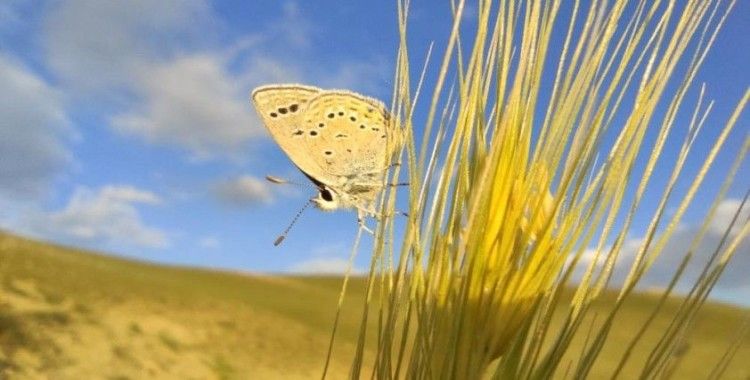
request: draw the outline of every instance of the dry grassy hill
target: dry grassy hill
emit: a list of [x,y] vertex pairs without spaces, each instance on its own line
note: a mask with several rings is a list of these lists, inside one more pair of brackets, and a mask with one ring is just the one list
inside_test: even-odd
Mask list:
[[[249,275],[147,264],[37,242],[0,233],[0,378],[16,379],[37,378],[68,379],[94,378],[107,379],[172,378],[179,379],[272,379],[319,379],[341,283],[341,278],[302,278]],[[708,304],[684,352],[683,368],[677,374],[677,378],[704,378],[715,361],[723,352],[744,314],[741,309]],[[355,279],[351,285],[341,326],[330,379],[345,378],[356,334],[364,282]],[[624,321],[610,338],[610,346],[593,374],[604,377],[621,351],[624,341],[653,304],[653,298],[644,294],[632,302],[623,315]],[[750,369],[746,360],[734,360],[727,378],[749,379]],[[750,357],[750,342],[746,342],[738,357]],[[663,317],[656,325],[664,325],[669,321]],[[646,340],[653,342],[656,335]]]

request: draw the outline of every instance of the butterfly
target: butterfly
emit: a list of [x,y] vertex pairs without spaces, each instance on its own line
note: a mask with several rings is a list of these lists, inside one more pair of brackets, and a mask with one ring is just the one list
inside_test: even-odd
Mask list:
[[384,188],[383,177],[400,151],[402,140],[402,131],[393,121],[384,104],[378,100],[345,90],[326,90],[311,86],[292,84],[270,84],[252,90],[251,99],[261,119],[275,141],[288,157],[317,188],[319,192],[311,201],[318,208],[325,211],[341,209],[356,209],[359,224],[364,227],[363,221],[366,216],[379,217],[373,206],[377,196]]

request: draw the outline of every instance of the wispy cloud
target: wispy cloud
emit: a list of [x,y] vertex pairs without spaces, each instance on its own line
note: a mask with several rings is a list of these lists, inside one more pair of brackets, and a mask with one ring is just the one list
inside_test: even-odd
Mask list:
[[390,63],[381,57],[366,61],[362,61],[352,60],[344,61],[339,69],[321,76],[321,85],[330,88],[348,89],[361,92],[367,94],[376,94],[381,88],[391,88],[390,77]]
[[223,153],[238,154],[247,149],[246,142],[263,134],[257,119],[245,101],[237,101],[244,98],[246,86],[238,82],[224,70],[222,63],[214,55],[194,55],[173,60],[165,64],[144,67],[135,79],[135,89],[143,99],[140,105],[126,113],[111,118],[111,125],[118,131],[139,136],[150,142],[183,146],[200,159]]
[[332,67],[319,68],[305,63],[305,57],[315,53],[311,49],[314,26],[311,20],[305,18],[296,2],[284,2],[279,18],[255,34],[239,37],[227,47],[218,44],[221,21],[206,1],[192,0],[105,2],[76,0],[56,4],[45,17],[44,36],[46,63],[68,92],[84,99],[95,96],[99,102],[108,101],[118,110],[108,117],[113,130],[140,138],[149,143],[179,147],[187,150],[191,159],[230,158],[235,159],[246,157],[249,142],[267,136],[248,100],[249,91],[257,85],[276,82],[312,82],[319,85],[372,92],[387,75],[388,66],[382,62],[349,60]]
[[68,90],[81,94],[108,95],[116,88],[130,89],[134,75],[144,67],[170,59],[174,56],[208,43],[211,38],[211,27],[215,21],[210,4],[202,0],[171,0],[159,1],[139,0],[123,2],[112,1],[72,0],[57,3],[50,7],[45,15],[42,34],[47,64]]
[[[665,286],[677,269],[680,263],[700,229],[700,225],[696,223],[679,225],[656,261],[640,283],[641,287],[645,289]],[[709,225],[705,236],[698,246],[678,286],[678,290],[685,291],[689,285],[694,283],[709,258],[717,248],[725,232],[741,203],[739,199],[727,199],[719,204],[716,215]],[[750,277],[746,275],[750,270],[750,239],[746,238],[740,245],[732,262],[727,268],[717,286],[725,294],[742,294],[742,298],[750,300]],[[618,286],[623,282],[637,253],[645,243],[644,237],[632,237],[625,241],[613,275],[613,283]],[[748,222],[750,215],[750,207],[746,207],[741,210],[737,225],[729,234],[729,239],[736,237],[739,232],[739,227]],[[585,254],[579,267],[579,278],[584,266],[588,266],[593,260],[595,256],[595,251],[589,250]]]
[[229,204],[236,205],[249,205],[261,203],[271,203],[274,199],[268,183],[261,179],[250,176],[243,176],[229,180],[223,181],[214,187],[214,192],[218,199]]
[[[311,254],[312,258],[304,260],[294,264],[288,268],[288,271],[293,273],[321,275],[328,274],[334,274],[338,275],[345,274],[349,268],[348,250],[342,242],[338,244],[330,244],[317,247],[312,250]],[[351,274],[360,274],[364,273],[364,269],[355,266],[351,268]]]
[[111,126],[118,132],[139,137],[150,143],[183,147],[195,158],[203,159],[218,156],[238,156],[248,141],[264,134],[247,100],[247,84],[227,69],[227,57],[212,48],[218,22],[208,2],[196,0],[173,0],[161,2],[142,1],[128,2],[101,2],[76,0],[57,4],[46,16],[44,44],[48,66],[72,96],[84,99],[96,97],[99,102],[108,101],[120,109],[109,118]]
[[[300,262],[290,267],[289,271],[294,273],[309,274],[342,274],[346,273],[348,266],[348,260],[341,258],[314,258]],[[355,269],[352,273],[362,272]]]
[[198,244],[201,248],[208,249],[218,249],[221,245],[221,244],[217,237],[213,236],[206,236],[200,239],[199,238]]
[[283,13],[281,19],[273,30],[276,34],[284,37],[285,41],[293,47],[298,48],[309,48],[311,45],[310,37],[313,30],[313,26],[311,22],[303,16],[297,3],[292,1],[288,1],[283,4],[282,9]]
[[0,53],[0,112],[0,195],[5,194],[14,197],[34,197],[42,194],[47,185],[62,167],[72,162],[73,156],[66,144],[77,136],[65,112],[60,92],[12,58]]
[[126,246],[136,246],[150,248],[167,248],[171,243],[165,232],[155,227],[149,226],[144,223],[136,206],[140,204],[153,206],[161,203],[161,199],[154,193],[130,186],[112,185],[95,190],[83,187],[76,189],[65,207],[56,211],[35,213],[27,215],[21,226],[25,232],[42,237],[78,244],[84,244],[109,247]]

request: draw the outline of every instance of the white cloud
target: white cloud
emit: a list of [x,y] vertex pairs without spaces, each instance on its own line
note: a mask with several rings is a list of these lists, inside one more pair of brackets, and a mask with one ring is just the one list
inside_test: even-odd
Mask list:
[[[669,280],[674,274],[700,228],[699,224],[684,224],[678,226],[671,238],[653,265],[639,283],[640,288],[652,288],[666,286]],[[698,246],[678,285],[678,290],[685,291],[694,283],[709,258],[715,250],[741,203],[738,199],[729,199],[720,203],[715,216],[709,225],[706,235]],[[738,299],[750,299],[750,276],[746,276],[750,269],[750,239],[745,238],[736,251],[735,255],[720,279],[715,289],[719,293],[742,295]],[[622,284],[638,251],[646,241],[641,237],[625,240],[613,276],[613,285]],[[750,215],[750,208],[746,205],[740,213],[737,223],[729,235],[729,242],[738,235],[740,227],[747,222]],[[593,261],[595,252],[587,249],[579,263],[578,278],[582,272],[582,267],[587,266]],[[599,263],[604,260],[600,256]]]
[[[287,83],[304,82],[305,75],[301,67],[296,66],[276,57],[263,54],[259,54],[248,58],[246,65],[239,77],[242,82],[247,84],[248,89],[264,84],[273,83]],[[249,105],[249,91],[247,95]]]
[[280,35],[290,44],[296,48],[309,48],[311,44],[310,36],[314,28],[309,21],[304,18],[296,2],[286,1],[282,7],[283,15],[280,22],[276,23],[275,34]]
[[285,2],[277,20],[270,20],[260,33],[239,37],[230,47],[216,45],[222,25],[206,0],[189,0],[107,2],[88,0],[75,0],[56,4],[45,16],[43,44],[49,68],[76,97],[96,96],[98,103],[108,99],[110,104],[100,109],[120,108],[110,119],[111,126],[119,132],[139,137],[150,143],[182,147],[195,159],[223,157],[240,158],[248,149],[247,143],[267,135],[248,100],[250,90],[260,84],[279,82],[309,82],[326,86],[350,88],[372,94],[389,75],[385,62],[343,62],[334,67],[304,64],[310,57],[314,26],[300,10],[296,2]]
[[[309,260],[303,261],[292,266],[289,270],[290,272],[306,274],[342,274],[346,273],[349,264],[347,259],[339,258],[315,258]],[[355,270],[351,273],[358,273],[361,271]]]
[[77,244],[102,245],[106,247],[133,246],[152,248],[165,248],[171,244],[166,233],[156,228],[145,225],[136,207],[138,204],[153,205],[161,204],[161,200],[156,194],[129,186],[106,186],[96,191],[83,187],[76,189],[65,207],[58,211],[30,214],[22,224],[23,231],[42,237]]
[[[147,142],[184,148],[195,158],[240,157],[248,142],[266,135],[247,98],[251,88],[270,79],[289,78],[284,65],[268,57],[265,64],[249,67],[249,73],[231,73],[228,68],[237,55],[249,49],[257,51],[265,36],[247,36],[226,50],[210,50],[209,45],[215,37],[217,22],[208,2],[197,0],[110,2],[77,0],[58,4],[47,14],[44,38],[48,64],[69,90],[80,96],[96,96],[98,100],[108,99],[128,106],[110,118],[111,126],[117,131],[142,138]],[[293,2],[284,7],[284,19],[296,20],[288,30],[268,31],[272,36],[283,32],[286,39],[304,45],[304,25]],[[255,55],[249,61],[262,63]],[[259,58],[266,54],[256,53]]]
[[223,182],[214,187],[214,191],[216,195],[220,200],[231,204],[240,205],[262,203],[270,203],[274,200],[268,183],[261,179],[250,176],[242,176],[237,178]]
[[43,41],[49,66],[68,88],[79,92],[100,95],[111,91],[112,87],[130,87],[133,75],[145,65],[167,59],[192,45],[201,45],[210,35],[206,30],[212,30],[213,20],[210,4],[203,0],[172,0],[156,1],[144,0],[122,1],[74,0],[56,3],[44,17]]
[[[332,274],[340,275],[345,274],[349,268],[348,250],[343,243],[320,246],[312,250],[312,254],[313,258],[299,262],[289,267],[288,271],[293,273],[323,275]],[[363,269],[354,266],[351,270],[350,274],[361,274],[365,272]]]
[[260,124],[247,100],[248,86],[238,77],[228,72],[226,58],[219,52],[206,50],[216,36],[217,22],[209,4],[202,0],[172,0],[155,2],[144,0],[121,2],[75,0],[56,4],[45,17],[44,44],[48,66],[75,98],[110,102],[109,106],[100,105],[105,110],[112,106],[122,110],[110,118],[111,126],[117,131],[142,138],[148,142],[185,148],[195,158],[203,159],[218,156],[239,156],[248,141],[263,134]]
[[4,194],[16,198],[31,198],[42,194],[48,183],[61,168],[73,161],[72,153],[66,148],[66,141],[75,138],[75,133],[65,113],[60,93],[12,58],[0,53],[0,112],[0,195]]
[[205,55],[194,55],[173,60],[168,63],[146,67],[137,75],[135,86],[143,100],[142,106],[127,113],[115,116],[111,121],[112,126],[119,131],[140,136],[151,142],[176,145],[186,147],[199,158],[209,157],[217,153],[239,154],[246,147],[245,143],[252,138],[262,135],[258,120],[245,100],[246,86],[226,73],[221,62],[215,56]]
[[162,202],[160,198],[153,193],[135,188],[131,186],[105,186],[100,192],[102,198],[125,202],[151,204],[159,204]]
[[321,85],[330,88],[348,89],[371,95],[375,94],[379,89],[391,87],[390,69],[390,63],[381,58],[376,58],[370,61],[357,61],[351,60],[343,62],[338,70],[334,72],[330,72],[322,76]]
[[207,236],[202,238],[198,241],[198,245],[203,248],[208,249],[215,249],[219,248],[221,244],[217,238],[213,236]]

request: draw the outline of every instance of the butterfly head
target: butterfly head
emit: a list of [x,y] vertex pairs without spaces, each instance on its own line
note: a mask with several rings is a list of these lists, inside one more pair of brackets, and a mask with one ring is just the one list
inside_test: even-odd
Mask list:
[[311,199],[317,208],[326,211],[332,211],[340,207],[340,198],[338,194],[330,189],[324,187],[320,188],[317,196]]
[[358,209],[364,207],[364,200],[362,197],[355,195],[349,193],[346,188],[342,189],[337,187],[331,187],[325,186],[323,187],[319,187],[319,194],[310,201],[319,209],[325,211],[333,211],[339,209]]

